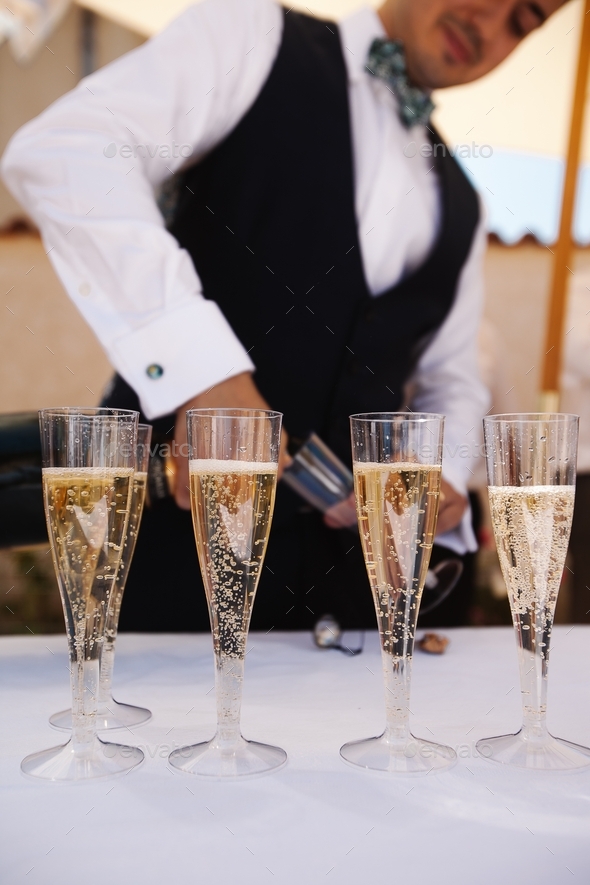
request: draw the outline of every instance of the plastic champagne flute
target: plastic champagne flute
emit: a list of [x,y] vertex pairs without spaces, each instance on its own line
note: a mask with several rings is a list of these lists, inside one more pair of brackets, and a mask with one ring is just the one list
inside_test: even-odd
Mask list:
[[[117,702],[112,695],[112,680],[119,618],[124,591],[138,536],[145,501],[152,429],[151,425],[138,424],[138,432],[135,465],[127,531],[107,616],[104,641],[100,655],[100,673],[97,718],[97,730],[104,730],[122,728],[129,728],[143,724],[151,719],[150,709]],[[56,729],[68,731],[71,727],[71,708],[54,714],[50,718],[50,724]]]
[[522,727],[517,733],[482,739],[477,744],[478,752],[487,759],[525,769],[563,771],[590,766],[590,749],[553,736],[548,731],[546,718],[549,656],[554,615],[568,547],[574,508],[578,427],[578,416],[555,413],[494,415],[484,419],[489,498],[493,528],[503,575],[507,587],[517,645],[523,715]]
[[238,777],[261,774],[284,765],[287,758],[285,751],[277,747],[244,739],[239,728],[246,645],[251,613],[266,551],[275,500],[282,415],[276,412],[250,409],[198,409],[187,412],[191,505],[199,560],[208,602],[214,648],[217,725],[215,736],[209,741],[177,749],[169,757],[170,766],[186,773],[211,777]]
[[99,685],[99,659],[105,633],[107,614],[126,534],[133,480],[138,418],[137,411],[102,409],[54,409],[40,411],[44,503],[51,549],[63,605],[68,639],[72,697],[72,734],[67,744],[27,756],[21,763],[22,772],[27,776],[58,782],[76,782],[124,773],[137,766],[145,758],[141,749],[101,741],[96,734]]
[[385,690],[386,726],[382,735],[345,744],[339,751],[344,760],[365,769],[410,775],[444,771],[456,762],[456,754],[452,748],[413,736],[409,724],[410,680],[416,625],[435,534],[440,495],[444,416],[424,413],[367,413],[351,416],[353,468],[359,530],[378,622]]

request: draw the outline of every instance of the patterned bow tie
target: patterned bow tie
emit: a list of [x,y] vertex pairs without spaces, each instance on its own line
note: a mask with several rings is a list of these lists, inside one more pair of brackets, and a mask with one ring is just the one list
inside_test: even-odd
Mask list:
[[427,124],[435,106],[426,92],[410,84],[407,77],[405,55],[403,45],[400,41],[376,38],[370,48],[366,67],[370,74],[384,80],[398,99],[400,120],[407,129],[416,124]]

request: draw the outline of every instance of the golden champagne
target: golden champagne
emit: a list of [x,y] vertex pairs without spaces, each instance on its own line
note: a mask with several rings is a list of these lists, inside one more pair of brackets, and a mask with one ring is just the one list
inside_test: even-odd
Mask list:
[[266,550],[274,505],[277,476],[277,464],[271,463],[213,460],[190,461],[191,501],[197,548],[210,612],[215,654],[223,658],[243,658],[250,616]]
[[147,472],[134,472],[131,488],[128,525],[116,578],[111,595],[105,628],[104,643],[101,654],[100,666],[99,715],[105,717],[105,722],[117,704],[112,697],[111,690],[118,625],[124,591],[137,540],[145,500],[147,484]]
[[517,635],[519,654],[536,651],[545,662],[548,656],[551,629],[567,551],[573,516],[575,487],[553,485],[528,487],[494,486],[488,487],[493,528],[502,571],[507,587],[514,625]]
[[419,604],[431,554],[436,526],[440,493],[441,466],[410,463],[367,463],[355,462],[354,467],[355,490],[360,533],[366,565],[373,594],[383,652],[398,657],[411,655]]
[[43,484],[49,537],[55,566],[59,581],[68,634],[73,641],[70,646],[75,661],[82,644],[85,660],[98,660],[105,622],[122,552],[129,512],[130,487],[133,477],[133,470],[129,468],[43,468]]
[[138,536],[145,501],[147,485],[147,472],[134,472],[130,500],[128,525],[110,606],[106,629],[106,644],[113,642],[116,636],[122,600],[124,591]]

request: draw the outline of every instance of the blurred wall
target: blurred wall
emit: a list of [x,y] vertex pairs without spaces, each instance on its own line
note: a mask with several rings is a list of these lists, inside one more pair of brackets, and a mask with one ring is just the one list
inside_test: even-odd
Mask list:
[[3,316],[0,325],[0,412],[29,411],[43,407],[67,405],[89,406],[98,404],[102,391],[112,371],[99,343],[61,286],[45,253],[39,237],[35,235],[0,236],[0,289],[3,295]]
[[[38,235],[0,235],[0,289],[3,295],[3,319],[0,325],[0,412],[24,411],[52,405],[92,405],[97,404],[112,370],[97,340],[67,296],[50,265]],[[82,30],[84,12],[74,5],[47,43],[47,47],[27,66],[16,65],[7,44],[0,45],[0,152],[17,129],[78,83],[83,71]],[[142,43],[144,38],[98,16],[92,16],[91,64],[94,69],[100,67]],[[23,217],[24,212],[0,182],[0,229]]]
[[[48,41],[49,49],[45,49],[27,66],[16,65],[7,42],[0,46],[0,152],[2,152],[13,133],[27,121],[38,114],[61,95],[75,86],[80,78],[80,64],[79,37],[80,11],[74,6],[66,16],[57,30]],[[22,216],[22,210],[0,182],[0,228],[14,216]]]
[[[0,45],[0,155],[15,131],[79,82],[83,67],[82,34],[82,20],[85,12],[74,5],[47,42],[47,46],[27,65],[19,65],[14,61],[8,43]],[[93,16],[93,68],[100,67],[141,44],[144,38],[102,17]],[[23,216],[23,211],[0,181],[0,230],[15,218]]]

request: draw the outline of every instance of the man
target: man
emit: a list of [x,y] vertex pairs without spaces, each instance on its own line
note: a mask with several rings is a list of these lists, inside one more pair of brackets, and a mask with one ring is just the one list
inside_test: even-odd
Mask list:
[[[114,406],[137,406],[182,448],[186,440],[185,410],[196,407],[270,407],[284,411],[286,432],[297,441],[314,428],[341,457],[350,460],[349,413],[410,408],[447,414],[447,451],[466,455],[488,401],[477,375],[475,345],[481,298],[481,265],[485,236],[474,191],[429,124],[430,89],[468,82],[488,72],[562,3],[558,0],[387,0],[378,13],[366,7],[337,25],[279,7],[273,0],[207,0],[191,8],[156,39],[87,79],[19,133],[6,151],[3,175],[40,226],[50,257],[68,292],[102,341],[119,375],[107,401]],[[327,610],[349,625],[374,623],[358,541],[345,527],[355,521],[352,507],[344,505],[324,523],[281,487],[253,624],[261,629],[307,627]],[[195,596],[196,562],[190,526],[187,464],[177,449],[176,502],[147,513],[121,623],[144,629],[190,629],[207,621],[203,594]],[[439,543],[460,553],[474,548],[465,492],[469,458],[445,457]],[[174,182],[170,228],[166,230],[153,193],[169,180]],[[289,461],[284,436],[281,468]]]

